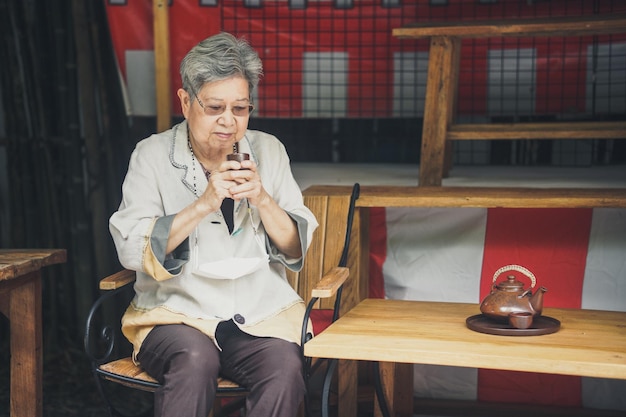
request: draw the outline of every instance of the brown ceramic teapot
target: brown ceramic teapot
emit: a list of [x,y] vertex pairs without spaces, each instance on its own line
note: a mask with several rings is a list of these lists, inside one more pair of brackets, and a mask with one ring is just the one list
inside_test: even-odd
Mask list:
[[[536,279],[533,273],[521,266],[517,265],[507,265],[497,270],[494,275],[492,289],[490,294],[486,296],[480,305],[480,309],[482,313],[490,318],[502,321],[507,321],[511,313],[530,313],[535,317],[541,315],[543,306],[543,294],[548,290],[544,287],[540,287],[533,295],[532,291],[536,284]],[[507,280],[496,284],[496,281],[501,274],[508,271],[514,271],[519,272],[531,280],[531,287],[528,289],[524,289],[524,284],[516,279],[515,275],[507,275]]]

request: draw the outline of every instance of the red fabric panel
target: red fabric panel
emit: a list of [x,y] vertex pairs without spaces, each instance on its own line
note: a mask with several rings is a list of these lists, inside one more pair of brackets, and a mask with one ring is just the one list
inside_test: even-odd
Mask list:
[[208,37],[218,33],[222,30],[219,9],[214,7],[200,7],[197,0],[186,0],[182,1],[178,0],[173,2],[169,9],[170,41],[170,70],[172,81],[171,90],[172,100],[172,110],[174,114],[181,114],[182,112],[177,94],[177,90],[182,87],[182,80],[180,79],[179,68],[181,62],[187,52],[200,41]]
[[[518,264],[527,268],[537,277],[537,286],[545,286],[548,290],[544,298],[544,306],[571,308],[581,308],[582,289],[592,214],[592,209],[489,209],[488,213],[483,260],[480,295],[481,301],[489,292],[492,284],[493,274],[498,268],[510,264]],[[519,274],[515,273],[518,279],[530,285],[530,281]]]
[[125,51],[129,50],[150,50],[154,49],[152,12],[152,6],[151,2],[143,1],[130,1],[123,5],[111,5],[107,2],[106,9],[109,29],[119,66],[122,73],[125,77],[126,73]]
[[[179,65],[185,54],[196,44],[207,37],[218,33],[222,30],[221,26],[220,9],[215,7],[200,7],[197,0],[179,0],[172,3],[169,7],[170,59],[172,110],[174,114],[181,114],[180,104],[176,92],[182,85],[179,73]],[[129,1],[124,5],[110,5],[107,1],[106,10],[111,37],[121,72],[126,77],[126,71],[125,52],[131,50],[154,50],[152,1],[143,1]]]
[[383,273],[383,267],[387,254],[387,242],[386,213],[385,208],[381,207],[370,208],[370,220],[369,229],[370,233],[369,240],[370,251],[369,258],[369,298],[385,298],[384,280]]
[[313,329],[314,334],[316,335],[320,333],[328,327],[332,322],[333,310],[329,309],[313,309],[310,314],[310,318],[312,323]]
[[582,407],[582,382],[580,377],[550,374],[532,373],[478,369],[478,400],[483,401],[545,405]]
[[[537,277],[537,287],[544,286],[548,289],[544,297],[544,307],[580,308],[585,267],[592,214],[592,209],[489,209],[488,214],[480,292],[480,300],[490,293],[494,272],[501,267],[510,264],[518,264],[528,269]],[[486,370],[480,369],[478,375],[478,399],[486,401],[519,402],[568,406],[580,406],[582,402],[581,395],[581,379],[577,377],[543,374]],[[514,272],[518,279],[530,287],[530,281],[522,274]],[[504,275],[495,281],[503,280]]]

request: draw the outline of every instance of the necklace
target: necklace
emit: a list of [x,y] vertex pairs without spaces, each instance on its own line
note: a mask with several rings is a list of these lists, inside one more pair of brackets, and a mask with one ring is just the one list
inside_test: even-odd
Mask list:
[[[195,155],[190,141],[188,138],[188,147],[190,151],[192,160],[193,185],[193,192],[197,199],[199,196],[197,192],[197,188],[196,167],[196,160]],[[205,170],[205,175],[207,178],[207,180],[211,173]],[[202,167],[204,171],[204,168],[201,163]]]
[[[196,159],[195,154],[188,135],[188,147],[190,151],[192,160],[193,189],[194,194],[198,199],[199,197],[197,190],[196,167]],[[207,180],[209,179],[210,175],[210,171],[207,170],[199,160],[198,162],[202,169]],[[233,153],[238,153],[239,147],[237,141],[233,145]]]

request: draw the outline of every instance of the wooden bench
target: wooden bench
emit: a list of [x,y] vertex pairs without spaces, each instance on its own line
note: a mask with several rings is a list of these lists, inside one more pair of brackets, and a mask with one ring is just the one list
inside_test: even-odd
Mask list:
[[[611,207],[626,208],[626,188],[534,188],[528,187],[522,188],[500,187],[422,187],[400,186],[361,186],[361,195],[356,204],[356,208],[381,207],[464,207],[493,208],[497,207],[508,208],[588,208]],[[318,185],[307,188],[304,192],[305,200],[310,203],[316,200],[325,200],[349,193],[350,187],[340,186]]]
[[626,33],[626,14],[617,14],[609,16],[595,16],[568,18],[545,18],[521,19],[513,21],[482,21],[420,23],[410,24],[405,27],[393,29],[392,35],[402,39],[430,38],[430,48],[423,125],[419,180],[419,186],[440,186],[451,165],[451,140],[477,140],[554,139],[626,139],[626,121],[606,122],[571,122],[492,124],[455,124],[455,117],[460,61],[461,40],[470,38],[572,36]]
[[[367,297],[369,281],[369,209],[376,207],[452,207],[501,208],[626,208],[626,188],[511,188],[489,187],[422,187],[388,186],[361,186],[360,196],[356,203],[355,220],[353,227],[353,242],[348,263],[350,270],[352,285],[344,289],[343,297],[355,301],[352,306]],[[333,218],[332,213],[336,211],[335,205],[341,205],[342,196],[348,195],[352,188],[348,186],[316,185],[306,189],[303,193],[306,204],[313,210],[321,224],[326,224],[326,233],[333,230]],[[356,386],[356,364],[352,364],[348,361],[340,361],[340,385],[343,390],[340,394],[340,415],[344,417],[356,416],[357,391]],[[408,387],[412,387],[412,365],[380,363],[385,385],[393,385],[394,374],[397,387],[403,387],[394,395],[398,398],[407,395]],[[487,405],[479,407],[484,410],[490,409],[495,413],[506,411]],[[312,284],[301,281],[298,286],[302,291]],[[320,240],[315,244],[335,244],[326,238]],[[466,411],[467,403],[463,403],[458,409]],[[334,252],[325,250],[326,257]],[[307,265],[314,268],[319,266]],[[436,407],[432,403],[428,406]]]

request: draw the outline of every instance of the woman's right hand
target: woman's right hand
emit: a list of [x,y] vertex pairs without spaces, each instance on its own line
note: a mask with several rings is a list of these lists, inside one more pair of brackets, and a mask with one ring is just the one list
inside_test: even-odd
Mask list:
[[241,164],[236,161],[224,161],[217,170],[212,171],[209,177],[207,187],[197,202],[206,210],[207,215],[220,209],[222,202],[225,198],[232,198],[230,191],[232,187],[238,184],[232,171],[240,170]]

